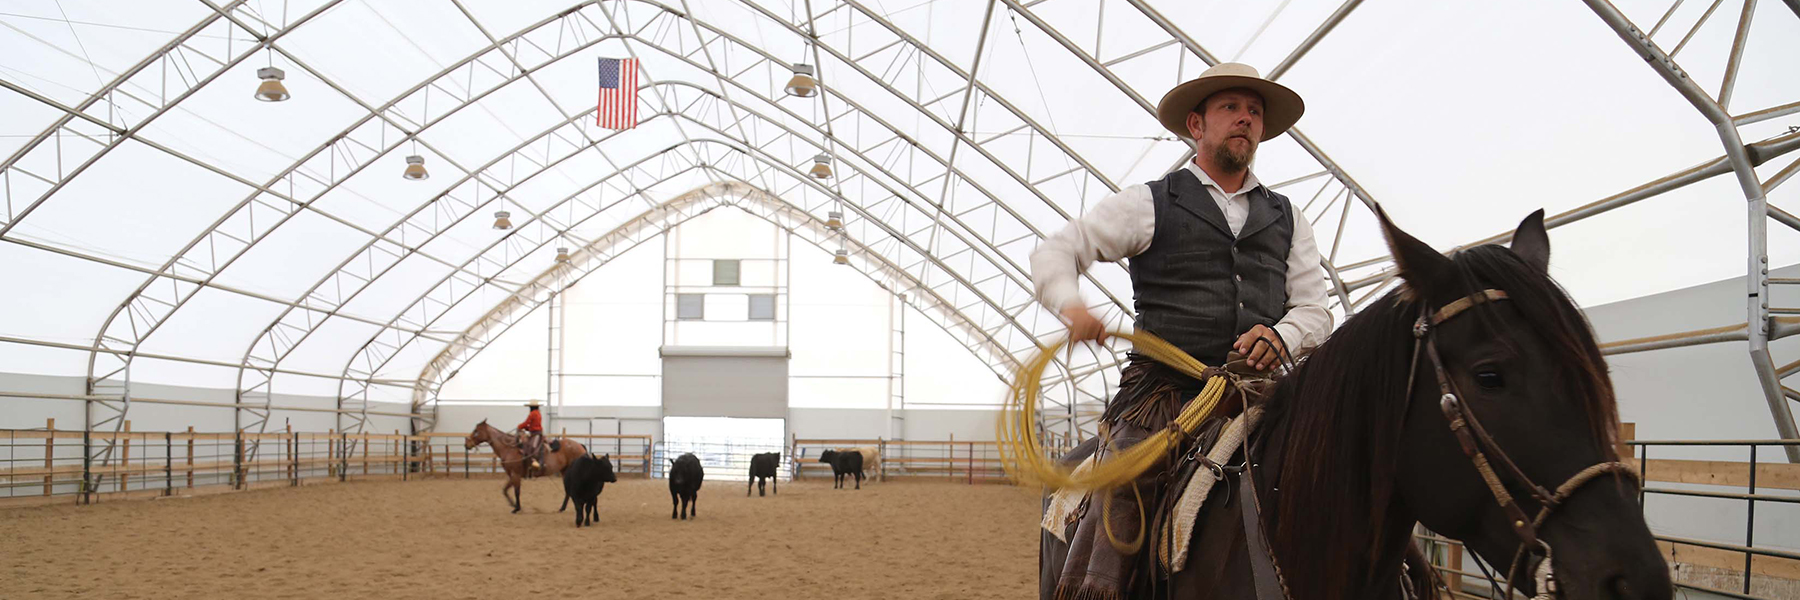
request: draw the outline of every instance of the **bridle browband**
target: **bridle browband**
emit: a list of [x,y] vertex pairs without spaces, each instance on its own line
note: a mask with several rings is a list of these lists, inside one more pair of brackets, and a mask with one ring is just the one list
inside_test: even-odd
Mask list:
[[[1541,553],[1533,573],[1537,599],[1552,599],[1558,594],[1549,545],[1539,537],[1539,530],[1552,513],[1585,484],[1606,473],[1631,475],[1635,483],[1637,474],[1620,461],[1598,463],[1581,470],[1552,491],[1537,484],[1514,463],[1487,432],[1470,408],[1464,403],[1453,379],[1449,377],[1433,339],[1436,327],[1456,316],[1479,305],[1509,299],[1505,290],[1487,289],[1454,301],[1432,313],[1426,304],[1412,327],[1416,345],[1410,363],[1406,398],[1410,399],[1421,352],[1429,359],[1440,390],[1440,407],[1463,453],[1470,461],[1509,520],[1509,525],[1521,543],[1507,572],[1508,589],[1505,597],[1511,597],[1516,575],[1528,562],[1528,558]],[[1535,518],[1529,518],[1502,481],[1502,475],[1508,476],[1541,505]],[[1490,454],[1497,459],[1503,471],[1496,471]]]

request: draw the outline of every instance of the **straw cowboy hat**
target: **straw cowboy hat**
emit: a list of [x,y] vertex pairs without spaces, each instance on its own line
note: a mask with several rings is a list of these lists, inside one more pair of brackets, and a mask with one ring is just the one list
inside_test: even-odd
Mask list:
[[1157,108],[1157,118],[1166,129],[1185,139],[1191,138],[1186,126],[1187,115],[1194,111],[1206,98],[1220,91],[1237,88],[1248,89],[1261,95],[1264,103],[1264,133],[1261,141],[1266,141],[1280,135],[1300,119],[1304,111],[1304,103],[1297,93],[1286,87],[1264,78],[1251,66],[1240,63],[1221,63],[1206,70],[1198,77],[1174,87],[1160,101]]
[[540,407],[542,406],[538,400],[533,399],[524,404],[524,406],[529,407]]

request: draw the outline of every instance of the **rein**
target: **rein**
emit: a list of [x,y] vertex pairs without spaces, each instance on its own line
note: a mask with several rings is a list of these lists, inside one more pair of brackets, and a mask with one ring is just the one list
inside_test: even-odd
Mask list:
[[[1508,598],[1522,568],[1532,571],[1536,592],[1535,599],[1548,600],[1559,595],[1548,543],[1540,538],[1539,531],[1551,514],[1585,484],[1607,473],[1631,475],[1635,481],[1636,474],[1621,461],[1603,462],[1584,468],[1551,491],[1536,483],[1518,467],[1488,433],[1474,413],[1462,400],[1454,380],[1448,375],[1432,335],[1439,325],[1477,305],[1509,299],[1504,290],[1488,289],[1455,301],[1432,313],[1424,307],[1413,327],[1415,342],[1406,398],[1410,399],[1421,352],[1429,358],[1440,392],[1440,407],[1461,450],[1478,472],[1491,494],[1510,520],[1510,527],[1521,542],[1507,571]],[[1534,518],[1529,518],[1501,479],[1505,474],[1539,503],[1540,509]],[[1496,471],[1490,453],[1504,470]],[[1535,569],[1525,567],[1534,559],[1538,562]]]

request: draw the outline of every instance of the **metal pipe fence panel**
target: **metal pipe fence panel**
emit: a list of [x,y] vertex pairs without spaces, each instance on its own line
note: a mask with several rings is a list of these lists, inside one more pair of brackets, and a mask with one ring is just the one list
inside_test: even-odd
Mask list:
[[[1800,505],[1800,464],[1786,463],[1773,448],[1800,446],[1800,440],[1633,440],[1624,442],[1621,454],[1628,457],[1645,483],[1639,495],[1640,507],[1664,499],[1682,498],[1710,514],[1719,514],[1736,505],[1744,516],[1741,540],[1701,539],[1651,530],[1666,557],[1678,564],[1675,583],[1678,589],[1749,600],[1769,600],[1800,597],[1800,551],[1756,542],[1758,508]],[[1421,530],[1416,538],[1457,597],[1489,598],[1489,577],[1469,571],[1474,558],[1465,554],[1461,543]],[[1694,449],[1731,449],[1747,460],[1700,460],[1689,458],[1658,458],[1652,454],[1677,454],[1676,448],[1687,449],[1681,456],[1692,456]],[[1710,458],[1721,457],[1720,451],[1704,452]]]

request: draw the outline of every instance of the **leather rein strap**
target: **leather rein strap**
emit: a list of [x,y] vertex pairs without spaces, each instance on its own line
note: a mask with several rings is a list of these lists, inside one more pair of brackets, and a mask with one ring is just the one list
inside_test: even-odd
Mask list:
[[[1248,552],[1252,571],[1254,598],[1261,600],[1288,600],[1290,596],[1268,544],[1261,521],[1259,501],[1250,463],[1246,462],[1242,470],[1239,485],[1240,512],[1243,518]],[[1250,450],[1246,447],[1246,457]]]

